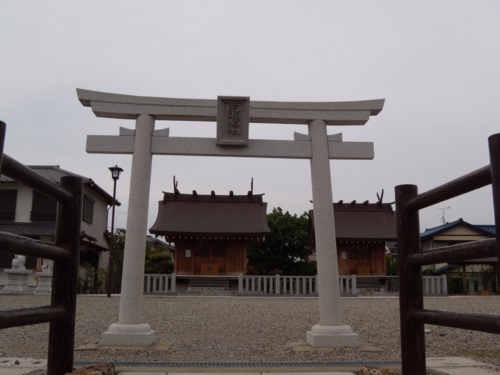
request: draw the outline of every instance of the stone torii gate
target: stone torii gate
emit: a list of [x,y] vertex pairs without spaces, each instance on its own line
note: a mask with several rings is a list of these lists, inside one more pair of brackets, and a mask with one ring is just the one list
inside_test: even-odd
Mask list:
[[[133,154],[122,283],[118,323],[114,323],[102,335],[102,345],[119,346],[148,346],[155,341],[155,331],[147,324],[142,322],[142,305],[145,253],[144,239],[147,233],[147,221],[152,161],[152,155],[176,155],[310,159],[317,256],[320,322],[305,334],[307,343],[314,347],[359,347],[359,339],[349,326],[343,324],[342,319],[331,179],[329,159],[374,159],[373,142],[342,142],[342,134],[327,135],[327,125],[364,125],[372,115],[376,115],[382,110],[385,99],[347,102],[282,102],[250,101],[249,97],[220,97],[216,100],[185,99],[131,96],[77,89],[78,97],[83,106],[91,107],[96,117],[103,117],[136,120],[135,130],[120,128],[120,136],[87,136],[87,153],[118,154]],[[169,137],[169,129],[154,130],[154,120],[194,121],[217,122],[217,138]],[[300,124],[308,125],[308,135],[294,133],[294,141],[248,139],[248,127],[251,122],[257,123]]]

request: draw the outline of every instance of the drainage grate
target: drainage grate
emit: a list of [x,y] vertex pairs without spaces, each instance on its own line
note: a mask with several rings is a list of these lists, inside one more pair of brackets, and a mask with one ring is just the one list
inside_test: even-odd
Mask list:
[[[350,367],[373,366],[396,366],[401,365],[401,361],[363,361],[341,362],[333,362],[329,361],[323,362],[318,361],[310,362],[150,362],[128,361],[112,361],[115,366],[130,367]],[[110,361],[75,361],[74,366],[82,366],[92,364],[96,364],[109,363]]]

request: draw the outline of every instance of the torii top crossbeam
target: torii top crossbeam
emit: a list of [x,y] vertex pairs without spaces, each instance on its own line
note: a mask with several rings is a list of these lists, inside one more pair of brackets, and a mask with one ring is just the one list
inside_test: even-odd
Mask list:
[[[139,114],[148,114],[159,120],[216,122],[217,118],[217,100],[201,99],[162,98],[156,97],[133,96],[77,89],[78,97],[82,105],[90,107],[97,117],[129,119],[136,119]],[[378,100],[334,102],[289,102],[255,101],[250,102],[250,122],[255,123],[302,124],[307,125],[310,120],[321,119],[328,125],[363,125],[368,121],[370,116],[377,115],[383,108],[385,99]]]

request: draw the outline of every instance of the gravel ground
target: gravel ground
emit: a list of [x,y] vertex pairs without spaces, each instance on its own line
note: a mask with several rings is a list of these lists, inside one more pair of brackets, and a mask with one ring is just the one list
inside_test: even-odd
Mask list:
[[[142,350],[88,350],[75,352],[75,360],[196,361],[249,361],[253,362],[270,361],[337,361],[400,360],[398,298],[342,298],[343,319],[360,337],[361,342],[381,348],[382,352],[362,352],[351,349],[339,349],[332,351],[318,351],[296,352],[287,345],[292,342],[305,342],[305,332],[319,321],[318,298],[256,298],[234,297],[145,297],[143,304],[143,320],[156,330],[157,340],[174,342],[168,351]],[[426,356],[463,356],[500,366],[500,335],[436,326],[427,326],[433,332],[426,334]],[[76,323],[76,347],[100,340],[100,334],[118,320],[119,297],[79,296]],[[24,357],[45,358],[47,354],[48,336],[48,324],[34,325],[0,330],[0,357]],[[496,314],[500,314],[500,296],[426,298],[424,304],[429,309]],[[40,306],[49,304],[49,296],[17,296],[1,295],[0,300],[0,309],[20,307]]]

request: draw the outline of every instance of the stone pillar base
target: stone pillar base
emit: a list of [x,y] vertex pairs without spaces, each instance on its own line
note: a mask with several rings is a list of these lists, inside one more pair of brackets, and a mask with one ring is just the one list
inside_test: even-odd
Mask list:
[[50,295],[51,293],[52,281],[52,274],[43,273],[39,272],[35,276],[39,277],[38,287],[36,289],[33,294],[36,295]]
[[155,339],[155,331],[151,329],[149,324],[128,324],[114,323],[109,327],[108,331],[103,333],[101,337],[101,346],[148,346],[154,343]]
[[311,330],[306,332],[306,341],[310,346],[318,348],[325,347],[329,348],[348,347],[356,348],[359,347],[359,336],[353,332],[350,326],[345,325],[341,326],[328,326],[314,325]]
[[33,294],[33,291],[29,289],[28,280],[29,275],[33,275],[31,271],[24,270],[10,269],[6,269],[3,273],[7,273],[8,277],[7,282],[4,288],[0,293],[1,294],[16,294],[20,295],[25,294]]

